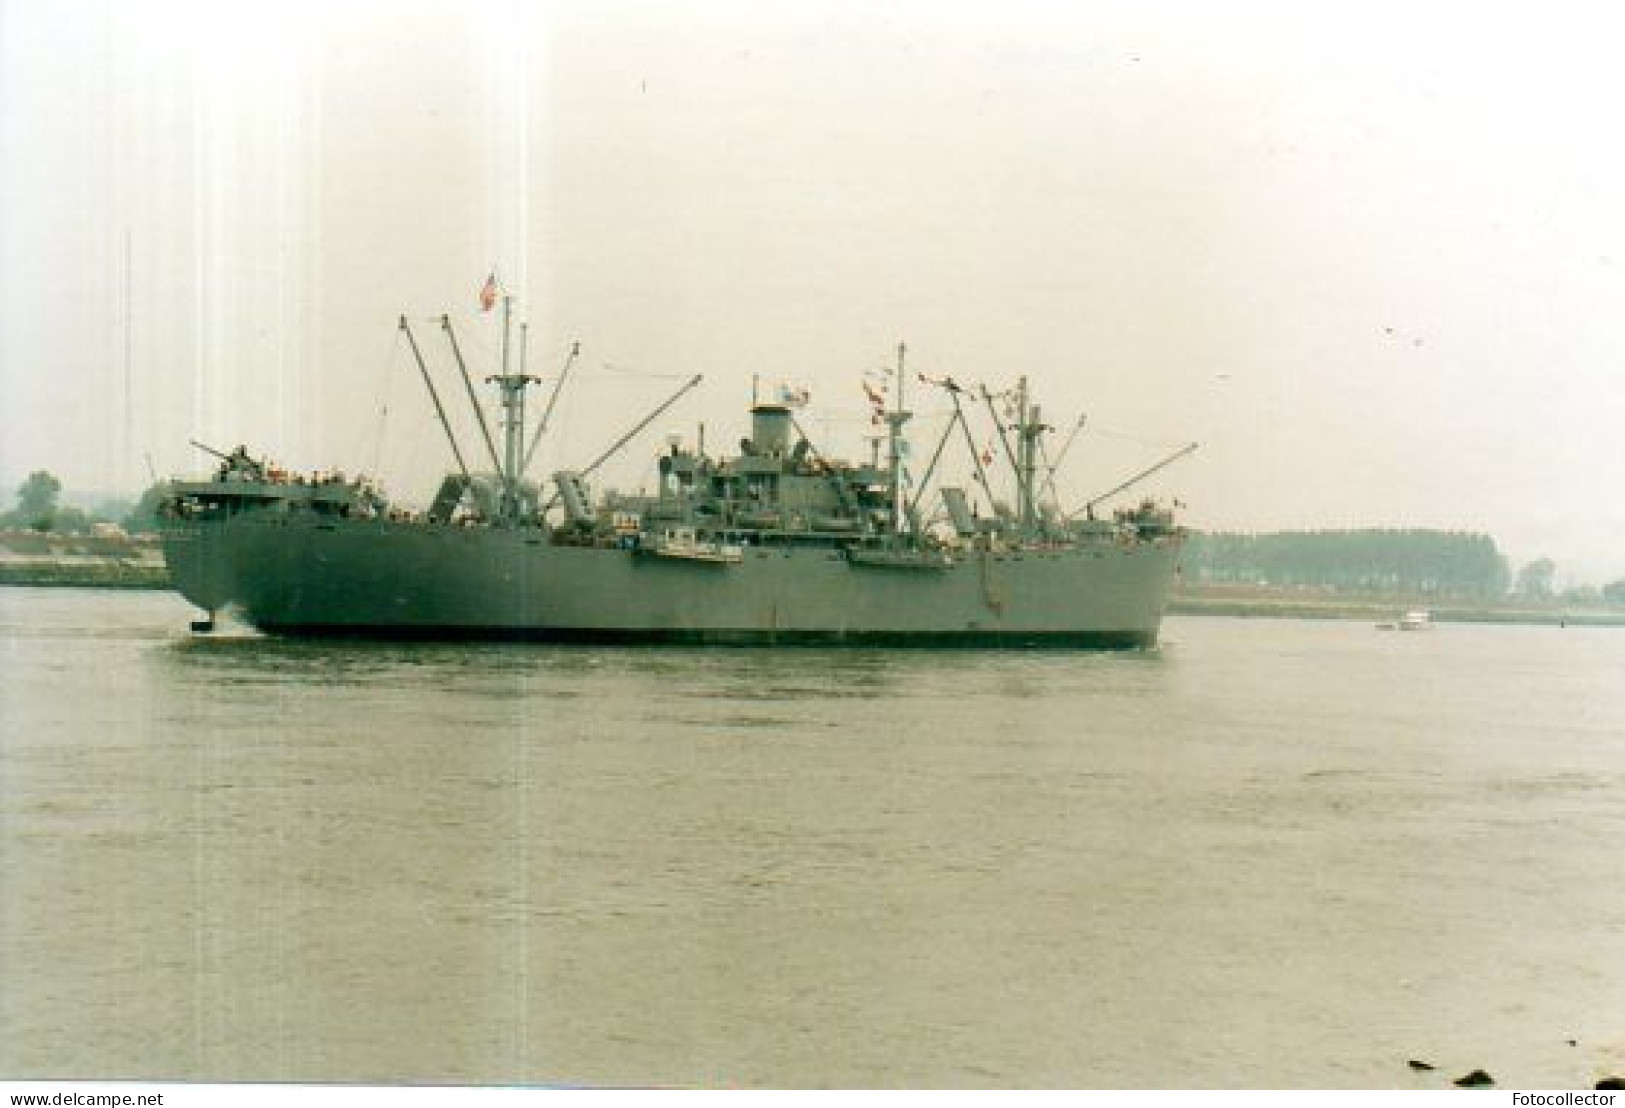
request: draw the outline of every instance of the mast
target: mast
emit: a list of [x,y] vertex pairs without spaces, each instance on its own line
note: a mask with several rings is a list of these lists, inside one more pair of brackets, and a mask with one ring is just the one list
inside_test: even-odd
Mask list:
[[501,375],[505,377],[509,374],[512,303],[512,295],[505,292],[502,298],[501,368]]
[[[512,295],[503,296],[502,370],[500,374],[487,378],[487,382],[498,385],[503,415],[503,460],[501,465],[502,495],[500,516],[513,521],[519,516],[521,499],[519,487],[524,428],[524,396],[527,386],[536,380],[521,370],[517,373],[509,372],[510,360],[512,309]],[[521,338],[521,364],[524,359],[524,342]],[[528,328],[528,324],[521,324],[522,335]]]
[[1020,498],[1021,526],[1024,532],[1030,532],[1036,524],[1037,511],[1035,482],[1036,470],[1037,440],[1042,431],[1038,406],[1029,406],[1027,377],[1023,376],[1019,379],[1017,390],[1017,419],[1019,462],[1018,478]]
[[911,413],[904,409],[904,401],[906,344],[900,342],[897,347],[896,376],[896,395],[893,409],[887,413],[890,474],[893,505],[892,509],[894,534],[902,534],[904,527],[906,506],[902,486],[903,425],[911,418]]
[[504,295],[502,299],[503,311],[501,378],[499,382],[505,418],[504,435],[503,475],[506,491],[512,498],[518,470],[518,453],[523,426],[524,376],[521,371],[517,384],[510,372],[510,353],[512,322],[512,295]]
[[[521,391],[512,441],[505,444],[508,476],[516,497],[523,467],[522,453],[524,424],[524,397]],[[530,380],[526,373],[528,357],[528,321],[521,321],[519,329],[519,374],[528,384]]]

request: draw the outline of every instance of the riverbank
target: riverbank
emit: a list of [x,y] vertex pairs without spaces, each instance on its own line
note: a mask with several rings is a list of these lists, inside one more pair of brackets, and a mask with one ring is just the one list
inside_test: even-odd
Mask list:
[[0,531],[0,585],[43,587],[79,587],[129,589],[169,589],[169,577],[158,541],[155,536],[114,534],[63,536],[28,532]]
[[136,565],[114,562],[98,562],[81,564],[38,564],[28,565],[0,564],[0,586],[57,587],[162,590],[170,588],[169,576],[165,566]]
[[1285,618],[1390,621],[1406,610],[1417,608],[1429,610],[1435,623],[1484,623],[1565,626],[1625,626],[1625,609],[1518,600],[1495,601],[1452,598],[1352,594],[1302,589],[1276,589],[1257,586],[1180,585],[1171,594],[1168,609],[1171,614],[1244,618]]

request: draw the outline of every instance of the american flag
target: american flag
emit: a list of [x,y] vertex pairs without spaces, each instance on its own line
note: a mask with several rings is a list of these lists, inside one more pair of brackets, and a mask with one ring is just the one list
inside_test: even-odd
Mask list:
[[498,294],[498,288],[494,271],[486,280],[479,294],[479,300],[482,311],[490,311],[495,304]]

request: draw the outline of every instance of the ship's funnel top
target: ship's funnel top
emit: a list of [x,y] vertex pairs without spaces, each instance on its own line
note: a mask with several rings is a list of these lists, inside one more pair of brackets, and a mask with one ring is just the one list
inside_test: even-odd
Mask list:
[[752,407],[752,447],[757,454],[766,456],[783,455],[788,452],[792,422],[790,408],[780,404],[761,403]]

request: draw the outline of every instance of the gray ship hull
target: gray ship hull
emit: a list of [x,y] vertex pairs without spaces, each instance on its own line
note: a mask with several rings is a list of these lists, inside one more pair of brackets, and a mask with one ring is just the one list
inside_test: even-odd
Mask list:
[[472,527],[380,520],[330,520],[264,513],[223,520],[171,521],[165,530],[165,553],[176,588],[193,603],[212,612],[233,607],[253,626],[272,634],[382,638],[474,638],[616,643],[1143,647],[1155,644],[1178,549],[1178,539],[962,553],[945,565],[874,565],[854,561],[832,546],[762,543],[746,547],[738,562],[719,563],[660,557],[636,550],[554,544],[537,529]]

